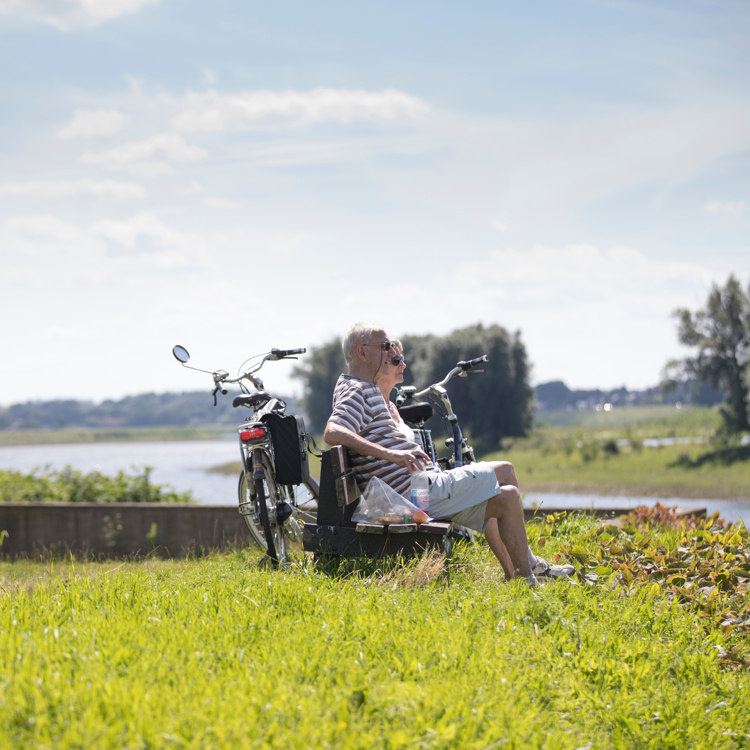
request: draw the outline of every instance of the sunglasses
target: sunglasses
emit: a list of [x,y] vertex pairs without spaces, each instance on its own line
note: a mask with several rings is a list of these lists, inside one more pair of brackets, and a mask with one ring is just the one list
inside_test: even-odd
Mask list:
[[404,357],[401,355],[398,355],[391,357],[390,360],[393,365],[398,366],[404,362]]
[[392,342],[386,340],[381,344],[362,344],[362,346],[367,346],[378,347],[383,351],[387,352],[394,347]]

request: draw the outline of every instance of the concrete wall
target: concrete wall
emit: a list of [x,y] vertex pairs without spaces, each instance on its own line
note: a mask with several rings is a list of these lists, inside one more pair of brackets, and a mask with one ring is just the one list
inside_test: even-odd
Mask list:
[[0,553],[11,558],[34,556],[52,551],[57,553],[69,551],[97,556],[116,557],[149,553],[156,549],[155,554],[162,556],[178,556],[187,553],[201,555],[209,549],[222,548],[236,544],[245,545],[253,543],[236,505],[216,506],[201,505],[124,503],[120,504],[20,503],[0,503],[0,536],[6,530]]
[[[94,556],[117,557],[153,553],[162,556],[180,556],[188,553],[200,556],[210,549],[220,549],[235,545],[243,546],[254,544],[236,505],[200,505],[124,503],[120,504],[48,503],[0,503],[0,535],[6,531],[0,550],[0,554],[11,558],[36,556],[41,554],[75,552]],[[600,517],[611,517],[627,513],[629,509],[623,508],[614,510],[586,510]],[[705,510],[677,510],[678,515],[705,515]],[[300,513],[301,519],[315,523],[314,513]],[[526,521],[530,520],[537,511],[525,508]],[[542,515],[564,509],[546,508],[538,511]]]

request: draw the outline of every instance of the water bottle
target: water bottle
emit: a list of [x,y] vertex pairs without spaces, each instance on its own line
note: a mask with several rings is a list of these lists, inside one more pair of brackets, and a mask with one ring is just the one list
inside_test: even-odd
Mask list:
[[419,509],[427,512],[429,503],[429,479],[426,471],[415,471],[411,476],[411,503]]

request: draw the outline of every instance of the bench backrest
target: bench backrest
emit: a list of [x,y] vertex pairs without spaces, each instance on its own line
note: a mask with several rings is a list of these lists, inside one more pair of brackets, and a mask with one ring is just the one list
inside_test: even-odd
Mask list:
[[352,468],[348,450],[342,446],[334,446],[331,450],[331,462],[333,474],[335,482],[338,505],[343,506],[348,505],[359,497],[361,493],[355,478]]
[[318,501],[317,524],[336,526],[356,526],[351,521],[351,517],[358,504],[357,500],[361,494],[352,471],[348,451],[342,446],[336,446],[331,449],[323,452],[321,463],[320,485]]

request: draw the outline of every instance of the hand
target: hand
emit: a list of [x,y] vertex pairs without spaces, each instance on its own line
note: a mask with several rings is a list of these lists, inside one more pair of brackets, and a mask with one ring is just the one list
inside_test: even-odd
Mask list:
[[430,462],[430,460],[426,453],[420,449],[412,450],[395,450],[389,451],[390,460],[397,465],[405,465],[410,473],[423,470]]

